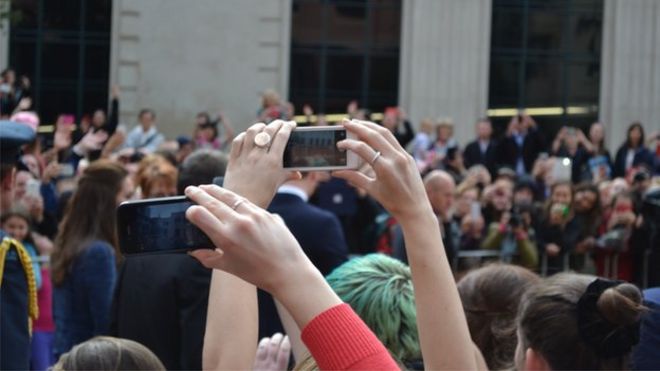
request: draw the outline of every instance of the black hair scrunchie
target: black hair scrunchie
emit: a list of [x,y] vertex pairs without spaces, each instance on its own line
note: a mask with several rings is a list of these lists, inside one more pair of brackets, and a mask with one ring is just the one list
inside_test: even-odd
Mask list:
[[603,358],[612,358],[621,356],[630,352],[633,346],[639,342],[640,328],[640,321],[630,325],[624,326],[613,324],[606,319],[598,310],[597,303],[600,296],[606,289],[617,286],[624,281],[607,280],[598,278],[589,285],[584,293],[580,298],[577,304],[577,320],[579,333],[582,339],[595,350],[596,354]]

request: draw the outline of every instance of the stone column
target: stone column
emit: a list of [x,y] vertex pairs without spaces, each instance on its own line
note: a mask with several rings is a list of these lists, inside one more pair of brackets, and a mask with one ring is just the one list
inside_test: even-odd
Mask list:
[[177,135],[192,135],[195,113],[207,109],[214,113],[220,109],[229,117],[236,129],[241,130],[254,122],[260,102],[260,92],[271,87],[285,97],[288,93],[288,82],[291,16],[291,0],[262,1],[258,0],[200,0],[192,1],[166,0],[113,0],[113,11],[111,63],[111,83],[119,83],[122,90],[121,119],[130,126],[135,125],[138,109],[149,107],[156,111],[159,128],[171,138]]
[[606,138],[610,149],[613,153],[625,139],[627,127],[632,121],[640,121],[644,125],[647,135],[660,130],[660,2],[655,0],[605,0],[605,7],[603,33],[599,114],[600,118],[606,125]]
[[[8,66],[9,60],[9,30],[10,24],[9,19],[5,18],[5,19],[0,20],[0,70],[4,70]],[[10,4],[10,0],[0,0],[0,13],[5,14],[9,14]]]
[[463,146],[474,137],[474,125],[479,117],[485,116],[488,103],[488,91],[491,23],[491,0],[403,0],[400,77],[399,84],[399,104],[405,109],[416,126],[422,118],[452,117],[455,124],[455,136]]

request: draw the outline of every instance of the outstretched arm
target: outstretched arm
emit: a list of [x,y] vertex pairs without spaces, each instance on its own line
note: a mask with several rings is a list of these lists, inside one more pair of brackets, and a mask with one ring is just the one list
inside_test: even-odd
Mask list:
[[[253,285],[229,273],[217,269],[212,272],[203,355],[203,368],[207,370],[230,369],[248,369],[253,365],[258,336],[258,314],[256,290]],[[291,131],[295,127],[294,123],[277,120],[267,126],[263,124],[255,124],[233,141],[228,167],[225,177],[225,188],[231,190],[262,207],[267,207],[280,184],[291,177],[299,176],[285,172],[281,168],[282,154],[276,151],[275,145],[285,144]],[[269,151],[254,146],[254,137],[262,131],[268,133],[273,138],[273,149]]]
[[[199,205],[190,207],[187,212],[188,219],[204,231],[216,246],[222,246],[222,250],[198,250],[192,254],[206,266],[226,271],[269,292],[287,309],[302,332],[302,337],[320,369],[372,369],[376,368],[395,369],[397,365],[377,338],[350,308],[342,302],[332,290],[319,271],[314,267],[280,217],[269,213],[232,192],[216,186],[188,187],[185,194]],[[220,348],[221,344],[206,344],[205,347]],[[227,334],[234,342],[236,334]],[[219,331],[216,327],[210,331]]]
[[354,186],[364,189],[387,209],[400,223],[403,233],[414,286],[420,343],[426,368],[435,370],[478,369],[479,363],[474,351],[463,309],[442,241],[438,223],[426,195],[425,189],[413,158],[404,150],[390,131],[370,122],[351,120],[343,123],[347,130],[357,136],[359,140],[348,139],[339,143],[340,148],[353,151],[370,164],[376,175],[374,179],[355,171],[337,171],[334,175],[345,179]]

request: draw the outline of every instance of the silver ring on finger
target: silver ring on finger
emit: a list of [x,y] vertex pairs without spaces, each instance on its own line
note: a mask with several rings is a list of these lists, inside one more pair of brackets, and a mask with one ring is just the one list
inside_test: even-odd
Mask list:
[[232,209],[235,211],[237,211],[237,209],[244,201],[245,203],[245,199],[241,198],[240,198],[236,200],[232,206]]
[[376,162],[381,156],[381,152],[379,151],[377,151],[374,156],[370,163],[371,166],[374,166]]

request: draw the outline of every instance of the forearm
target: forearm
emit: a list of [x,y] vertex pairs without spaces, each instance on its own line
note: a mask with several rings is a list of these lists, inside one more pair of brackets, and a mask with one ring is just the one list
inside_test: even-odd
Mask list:
[[299,329],[303,329],[311,320],[323,312],[333,307],[342,303],[341,299],[337,296],[327,283],[321,273],[310,264],[309,262],[305,268],[305,264],[300,264],[302,272],[292,279],[292,284],[283,284],[281,289],[271,293],[274,297],[288,312],[294,320]]
[[203,353],[203,369],[208,370],[233,369],[248,369],[253,365],[258,336],[258,321],[257,298],[255,287],[239,278],[220,270],[213,270],[209,294],[209,299]]
[[278,313],[284,329],[290,340],[294,359],[296,363],[300,362],[306,358],[306,356],[310,354],[304,343],[302,342],[300,329],[291,315],[283,305],[276,300],[274,300]]
[[437,221],[430,210],[414,220],[401,221],[414,287],[420,344],[426,369],[478,369],[466,320],[449,263],[445,253]]
[[[210,288],[203,356],[203,369],[208,370],[231,369],[249,369],[253,364],[258,338],[258,309],[257,292],[255,286],[233,275],[220,270],[213,270]],[[266,207],[270,202],[270,198],[265,197],[261,194],[252,194],[241,190],[240,184],[233,184],[231,177],[225,181],[226,188],[235,192],[261,207]]]

